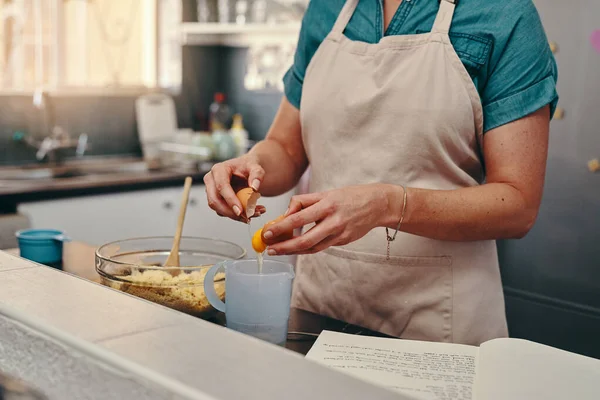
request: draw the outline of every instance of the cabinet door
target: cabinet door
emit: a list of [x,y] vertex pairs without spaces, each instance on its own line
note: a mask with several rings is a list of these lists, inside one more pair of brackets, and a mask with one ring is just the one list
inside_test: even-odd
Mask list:
[[23,204],[19,206],[19,211],[28,215],[31,219],[33,228],[53,228],[63,230],[75,240],[84,242],[94,245],[99,245],[116,240],[135,237],[173,235],[179,203],[180,190],[175,188],[151,190],[46,201]]

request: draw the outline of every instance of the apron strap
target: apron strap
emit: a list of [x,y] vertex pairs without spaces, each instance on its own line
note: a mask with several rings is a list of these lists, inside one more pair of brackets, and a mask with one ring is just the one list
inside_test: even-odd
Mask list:
[[332,34],[333,33],[337,35],[342,35],[352,16],[357,7],[359,0],[346,0],[346,1],[338,17],[332,30]]
[[433,27],[432,32],[448,34],[450,29],[456,5],[458,2],[458,0],[441,0],[440,4],[440,8],[436,17]]

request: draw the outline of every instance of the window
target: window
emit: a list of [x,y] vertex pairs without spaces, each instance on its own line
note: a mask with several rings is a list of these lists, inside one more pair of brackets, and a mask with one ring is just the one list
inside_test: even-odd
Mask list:
[[181,48],[179,30],[181,18],[181,0],[0,0],[0,31],[2,47],[0,51],[0,92],[28,92],[41,89],[58,92],[128,92],[159,88],[178,89],[181,83]]

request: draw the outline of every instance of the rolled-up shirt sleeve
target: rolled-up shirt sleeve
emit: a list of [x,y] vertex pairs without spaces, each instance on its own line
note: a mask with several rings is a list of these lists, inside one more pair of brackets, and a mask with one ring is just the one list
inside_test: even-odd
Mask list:
[[288,101],[295,107],[299,110],[301,100],[303,80],[303,76],[298,70],[295,62],[293,66],[287,71],[284,77],[284,81],[285,95]]
[[513,21],[511,30],[507,30],[505,40],[499,41],[504,44],[503,49],[496,49],[495,54],[489,65],[488,80],[481,94],[484,114],[484,131],[488,131],[511,122],[518,120],[550,104],[551,116],[554,114],[558,101],[556,86],[558,75],[556,63],[538,13],[535,7],[531,4],[520,11]]

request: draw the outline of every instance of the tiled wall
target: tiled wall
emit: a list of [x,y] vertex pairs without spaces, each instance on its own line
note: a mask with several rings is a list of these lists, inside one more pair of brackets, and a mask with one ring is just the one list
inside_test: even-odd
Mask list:
[[[53,99],[57,124],[68,130],[74,138],[81,133],[88,133],[90,142],[90,154],[139,154],[139,146],[135,129],[134,98],[120,97],[98,97],[87,96],[75,98],[59,98]],[[35,150],[25,144],[13,142],[12,138],[14,131],[23,131],[27,134],[39,136],[43,129],[44,125],[42,114],[32,106],[32,96],[0,96],[0,164],[17,164],[35,160]]]

